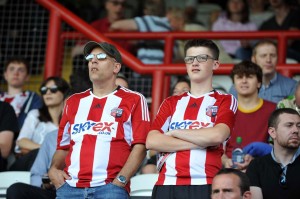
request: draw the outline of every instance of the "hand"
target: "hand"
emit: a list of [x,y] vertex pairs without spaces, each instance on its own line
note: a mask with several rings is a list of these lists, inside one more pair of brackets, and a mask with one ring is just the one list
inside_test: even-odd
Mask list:
[[244,162],[242,163],[234,163],[236,169],[240,170],[244,172],[245,172],[248,166],[253,159],[254,159],[251,155],[247,154],[244,156]]
[[232,168],[233,166],[233,164],[232,159],[228,158],[226,160],[225,159],[223,163],[225,168]]
[[272,150],[272,146],[269,144],[261,142],[252,142],[243,148],[243,152],[246,154],[249,154],[254,157],[258,157],[263,156],[269,154]]
[[69,180],[72,178],[69,176],[62,170],[56,169],[58,168],[51,167],[48,173],[50,179],[52,183],[55,187],[57,189],[65,183],[65,179]]

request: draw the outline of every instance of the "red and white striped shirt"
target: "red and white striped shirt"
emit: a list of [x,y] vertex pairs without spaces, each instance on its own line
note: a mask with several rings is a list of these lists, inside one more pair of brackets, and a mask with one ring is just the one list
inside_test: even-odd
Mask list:
[[[234,123],[234,116],[237,109],[237,100],[231,95],[222,93],[218,91],[212,91],[199,97],[195,97],[188,93],[177,96],[172,96],[166,99],[162,104],[150,130],[157,130],[163,133],[177,129],[196,129],[213,127],[217,124],[224,123],[232,130]],[[221,168],[221,157],[223,153],[223,147],[221,146],[209,148],[180,151],[171,153],[160,171],[158,180],[156,185],[200,185],[211,184],[214,176]]]
[[[131,151],[132,145],[140,143],[144,145],[150,125],[149,113],[146,100],[141,94],[119,86],[118,89],[106,96],[100,98],[94,95],[90,90],[72,95],[67,101],[60,124],[58,135],[57,149],[69,150],[66,160],[66,166],[65,170],[73,179],[65,181],[71,186],[78,187],[91,187],[100,186],[112,182],[124,165]],[[129,192],[129,182],[126,187]]]

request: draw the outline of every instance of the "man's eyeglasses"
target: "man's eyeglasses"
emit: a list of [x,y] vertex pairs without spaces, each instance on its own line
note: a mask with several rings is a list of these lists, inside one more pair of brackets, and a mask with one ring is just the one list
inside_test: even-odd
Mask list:
[[199,63],[204,62],[206,62],[208,58],[209,59],[216,60],[215,58],[208,56],[210,55],[201,54],[203,55],[192,56],[188,56],[184,58],[184,60],[186,64],[190,64],[193,63],[195,58],[196,58]]
[[96,56],[97,59],[100,60],[105,60],[108,56],[108,55],[104,53],[100,53],[98,54],[90,54],[85,57],[86,60],[89,61],[90,61]]
[[45,86],[41,88],[40,91],[42,95],[45,95],[46,94],[49,89],[51,93],[55,93],[59,90],[57,86],[47,87]]
[[114,6],[118,6],[119,5],[125,7],[126,6],[126,2],[122,1],[124,2],[120,1],[108,1],[111,2]]
[[281,169],[281,170],[279,178],[279,183],[281,187],[286,188],[287,188],[287,183],[286,172],[286,168],[285,168]]

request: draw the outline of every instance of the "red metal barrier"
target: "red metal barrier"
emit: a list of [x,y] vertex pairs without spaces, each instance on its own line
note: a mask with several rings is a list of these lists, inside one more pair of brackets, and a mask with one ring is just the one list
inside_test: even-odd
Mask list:
[[[167,74],[186,74],[186,70],[184,64],[173,64],[172,61],[173,52],[172,47],[175,39],[181,39],[199,38],[214,39],[260,39],[269,38],[278,40],[279,57],[277,69],[281,73],[290,77],[300,72],[300,64],[286,64],[286,48],[288,39],[300,38],[300,31],[272,31],[250,32],[191,32],[145,33],[108,33],[103,35],[96,30],[80,18],[75,15],[60,4],[53,0],[35,0],[50,11],[50,20],[49,24],[45,70],[44,76],[47,77],[54,75],[59,75],[61,67],[57,62],[61,56],[57,50],[59,43],[62,44],[64,39],[79,38],[83,36],[91,40],[100,41],[106,41],[115,45],[120,51],[122,55],[123,62],[133,70],[141,74],[151,74],[153,77],[152,93],[156,93],[152,97],[151,116],[154,117],[164,97],[164,80]],[[142,63],[135,57],[131,54],[127,52],[120,46],[110,39],[141,39],[145,40],[158,39],[165,40],[165,54],[164,63],[160,65],[146,65]],[[61,34],[60,33],[61,20],[64,21],[81,33],[66,32]],[[214,74],[229,74],[233,65],[231,64],[221,64],[221,67]]]

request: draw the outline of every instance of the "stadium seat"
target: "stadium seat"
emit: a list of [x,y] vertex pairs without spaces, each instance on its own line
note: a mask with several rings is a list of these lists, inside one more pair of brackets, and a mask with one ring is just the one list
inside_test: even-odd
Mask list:
[[25,183],[30,184],[30,172],[28,171],[7,171],[3,172],[0,172],[0,199],[5,199],[6,197],[6,191],[9,186],[13,184],[18,182],[22,182]]
[[158,176],[158,174],[141,174],[131,178],[131,188],[130,197],[133,199],[150,199],[152,194],[152,190],[157,180]]

